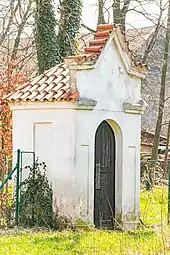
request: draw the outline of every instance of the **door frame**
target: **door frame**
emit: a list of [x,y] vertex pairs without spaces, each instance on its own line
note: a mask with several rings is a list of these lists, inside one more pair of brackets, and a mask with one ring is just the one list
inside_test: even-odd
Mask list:
[[[93,216],[95,227],[102,227],[100,221],[100,217],[99,219],[99,223],[95,220],[96,204],[96,196],[97,192],[96,185],[96,169],[97,165],[96,160],[96,143],[97,133],[99,130],[100,124],[101,126],[103,122],[107,123],[109,132],[113,137],[113,153],[114,153],[113,157],[113,161],[114,161],[112,166],[112,171],[111,175],[113,179],[111,184],[112,186],[113,184],[113,190],[111,185],[111,191],[112,193],[113,191],[113,198],[111,195],[111,201],[114,212],[111,212],[111,215],[112,213],[114,218],[115,218],[116,200],[116,158],[117,150],[116,152],[117,147],[116,142],[116,135],[112,127],[108,121],[104,120],[98,125],[98,126],[95,133],[94,153],[94,178],[93,176],[94,182],[94,218]],[[114,219],[112,222],[113,226],[114,224]]]

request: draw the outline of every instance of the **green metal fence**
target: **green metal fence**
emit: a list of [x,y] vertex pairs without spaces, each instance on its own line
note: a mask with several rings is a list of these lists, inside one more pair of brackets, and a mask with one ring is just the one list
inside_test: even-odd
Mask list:
[[16,154],[16,162],[12,170],[9,170],[12,164],[5,157],[1,157],[0,174],[1,172],[0,185],[0,227],[3,227],[7,225],[7,223],[9,215],[9,211],[10,209],[10,213],[15,220],[12,224],[18,225],[19,223],[19,219],[20,197],[20,185],[23,180],[26,177],[23,175],[28,174],[26,171],[26,166],[31,166],[35,164],[35,154],[34,152],[30,152],[22,151],[18,149]]

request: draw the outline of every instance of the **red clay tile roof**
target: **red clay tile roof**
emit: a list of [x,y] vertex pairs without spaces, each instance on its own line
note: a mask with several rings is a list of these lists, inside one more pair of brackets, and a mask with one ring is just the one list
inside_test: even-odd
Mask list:
[[74,100],[78,97],[79,93],[78,91],[71,92],[70,85],[70,71],[67,65],[65,64],[60,64],[55,67],[54,67],[35,78],[31,81],[25,84],[18,87],[15,91],[8,95],[6,99],[11,102],[16,101],[47,101],[62,100],[69,101]]
[[125,34],[121,32],[120,25],[114,25],[104,24],[102,25],[98,25],[96,34],[94,32],[94,38],[89,41],[89,46],[84,48],[83,54],[76,56],[71,56],[64,58],[65,62],[54,67],[47,71],[43,74],[35,78],[31,81],[21,86],[17,87],[17,89],[6,97],[6,99],[11,102],[14,101],[52,101],[56,100],[58,101],[63,100],[68,101],[77,99],[80,93],[76,89],[73,91],[70,86],[70,72],[69,67],[67,64],[67,59],[76,61],[79,65],[89,60],[97,60],[101,52],[109,39],[110,35],[113,31],[117,31],[121,35],[121,39],[123,43],[124,50],[130,55],[132,59],[132,63],[141,70],[146,68],[146,66],[139,62],[135,62],[132,55],[132,51],[129,49],[129,45],[125,38]]
[[83,60],[84,63],[87,60],[92,60],[97,59],[105,46],[107,42],[110,37],[110,35],[114,30],[121,34],[122,40],[123,41],[125,50],[126,50],[131,57],[132,59],[133,65],[141,70],[143,69],[143,70],[147,69],[147,65],[140,62],[136,62],[135,60],[135,56],[133,56],[133,53],[129,46],[129,42],[127,40],[126,42],[126,37],[124,32],[121,32],[121,25],[117,24],[100,24],[102,25],[98,25],[96,33],[94,33],[94,37],[93,39],[89,41],[89,46],[84,48],[84,54],[83,54],[76,56],[69,56],[64,58],[67,59],[74,59],[76,62],[81,64]]

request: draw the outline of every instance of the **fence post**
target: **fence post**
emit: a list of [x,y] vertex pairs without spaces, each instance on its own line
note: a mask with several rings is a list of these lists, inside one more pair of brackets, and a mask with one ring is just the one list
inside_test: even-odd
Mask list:
[[168,169],[168,224],[170,224],[170,161],[169,159],[167,163]]
[[15,221],[16,225],[18,225],[19,221],[18,223],[19,213],[19,183],[20,185],[19,180],[20,171],[19,173],[20,169],[20,151],[18,148],[17,153],[17,163],[16,168],[17,166],[16,179],[16,206]]

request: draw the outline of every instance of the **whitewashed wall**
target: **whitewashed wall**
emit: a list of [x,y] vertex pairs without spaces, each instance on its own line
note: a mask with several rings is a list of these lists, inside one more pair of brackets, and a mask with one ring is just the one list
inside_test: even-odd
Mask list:
[[77,71],[77,86],[80,93],[80,97],[85,98],[89,98],[97,101],[96,110],[123,111],[123,102],[126,101],[134,103],[139,101],[141,98],[141,93],[140,89],[141,83],[140,79],[134,78],[129,77],[123,65],[119,55],[112,42],[105,50],[104,54],[101,55],[98,61],[95,69],[89,70]]
[[[94,111],[80,111],[76,112],[76,118],[77,122],[76,127],[77,141],[76,145],[77,151],[76,157],[77,169],[76,177],[81,179],[76,182],[80,184],[81,195],[80,196],[87,200],[85,204],[82,200],[83,210],[83,215],[89,214],[89,218],[93,220],[94,189],[93,185],[94,173],[94,143],[96,130],[102,121],[107,120],[112,127],[116,137],[116,215],[119,218],[122,211],[122,221],[130,220],[139,214],[139,202],[140,180],[140,134],[141,116],[136,114],[127,114],[123,112],[123,102],[137,103],[141,98],[140,90],[141,88],[141,83],[140,79],[129,77],[116,50],[113,43],[105,50],[105,55],[101,55],[98,63],[96,69],[92,70],[79,71],[77,74],[77,85],[81,98],[88,98],[98,101]],[[88,170],[85,163],[88,159]],[[84,182],[84,188],[82,185]]]
[[103,112],[97,111],[91,112],[83,111],[85,112],[77,111],[76,142],[76,168],[77,198],[81,198],[80,207],[78,201],[77,202],[78,209],[84,216],[88,215],[91,220],[93,219],[94,191],[94,149],[95,133],[97,128],[103,120],[108,121],[114,131],[116,140],[116,178],[115,182],[116,188],[116,213],[119,218],[122,211],[125,221],[128,212],[131,217],[139,214],[139,204],[140,170],[139,166],[140,154],[140,116],[134,115],[128,115],[118,112]]
[[[40,162],[44,161],[47,163],[47,167],[49,179],[53,186],[55,197],[57,193],[58,204],[60,204],[61,211],[64,203],[67,207],[66,211],[70,214],[70,202],[72,204],[72,198],[74,198],[74,185],[73,187],[75,177],[74,173],[75,149],[75,129],[74,120],[75,112],[71,110],[64,110],[54,109],[44,110],[45,106],[43,106],[41,110],[35,110],[36,106],[35,105],[34,110],[13,110],[13,148],[15,152],[18,148],[25,151],[35,151],[37,158],[38,156]],[[64,202],[66,198],[67,198],[67,203]]]
[[140,152],[140,123],[141,119],[140,115],[134,114],[127,114],[123,112],[123,102],[127,101],[135,104],[140,98],[140,79],[130,78],[127,74],[117,52],[112,42],[107,49],[104,55],[101,56],[95,69],[89,70],[77,71],[77,87],[80,93],[81,98],[96,100],[98,105],[92,109],[79,109],[75,104],[69,103],[22,103],[12,105],[13,113],[13,147],[14,151],[19,148],[23,150],[35,151],[40,160],[47,162],[49,178],[52,182],[55,196],[57,199],[57,204],[62,212],[70,214],[74,217],[81,217],[89,220],[93,224],[94,190],[94,149],[95,133],[98,127],[103,120],[107,120],[115,132],[116,142],[116,215],[124,221],[131,221],[133,217],[139,213],[139,202],[140,172],[139,168]]

